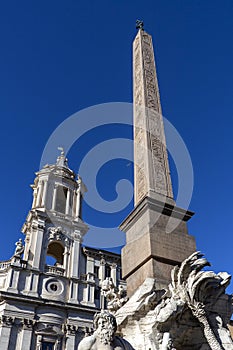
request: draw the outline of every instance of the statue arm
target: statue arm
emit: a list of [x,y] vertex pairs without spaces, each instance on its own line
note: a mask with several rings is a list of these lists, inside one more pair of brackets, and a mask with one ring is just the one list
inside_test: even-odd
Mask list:
[[82,339],[78,346],[78,350],[91,350],[96,340],[95,336],[93,335],[86,337]]

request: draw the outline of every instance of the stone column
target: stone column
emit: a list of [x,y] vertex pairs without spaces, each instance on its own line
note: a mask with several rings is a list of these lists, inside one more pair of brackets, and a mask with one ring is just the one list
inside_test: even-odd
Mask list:
[[13,292],[17,293],[18,291],[18,284],[20,272],[21,271],[12,267],[11,268],[8,273],[9,273],[9,277],[7,279],[8,286],[7,291]]
[[70,272],[70,276],[73,280],[72,281],[71,292],[70,297],[70,301],[75,302],[73,303],[78,303],[78,287],[79,271],[80,247],[82,240],[82,236],[80,232],[79,231],[75,231],[73,235],[74,239],[71,254],[71,259]]
[[78,292],[78,280],[74,279],[73,278],[70,284],[70,292],[69,301],[73,303],[78,304],[79,302],[78,297],[79,293]]
[[7,289],[10,288],[11,288],[12,281],[13,275],[14,272],[12,268],[11,267],[8,271],[5,284]]
[[25,289],[23,292],[23,294],[30,295],[36,297],[38,297],[38,288],[39,276],[39,272],[32,271],[28,277],[27,278]]
[[[105,268],[106,262],[104,258],[101,258],[100,263],[99,275],[100,283],[100,287],[102,283],[105,279]],[[100,308],[103,309],[105,308],[105,298],[103,294],[102,293],[101,291],[100,296]]]
[[40,269],[41,258],[43,257],[43,251],[42,253],[43,246],[44,226],[44,221],[40,220],[37,221],[39,222],[36,222],[33,228],[33,239],[31,239],[31,251],[33,258],[32,263],[32,267],[36,269]]
[[37,335],[36,348],[36,350],[42,350],[42,336],[41,335]]
[[90,256],[87,256],[86,268],[86,272],[87,274],[89,273],[94,274],[94,258]]
[[38,185],[37,197],[36,202],[36,207],[40,206],[41,202],[41,199],[43,187],[43,182],[40,181]]
[[52,205],[52,210],[55,210],[56,206],[57,194],[58,185],[56,183],[54,186],[53,196]]
[[115,263],[114,262],[111,266],[111,277],[113,282],[116,287],[117,285],[117,264]]
[[90,303],[91,306],[95,306],[94,294],[95,290],[95,283],[93,280],[89,285],[89,296],[88,294],[89,298],[88,303]]
[[0,336],[0,346],[1,350],[8,350],[10,341],[12,327],[14,320],[12,317],[6,316],[1,316]]
[[77,199],[77,195],[76,191],[73,191],[72,202],[73,200],[72,212],[72,216],[74,216],[75,218],[76,214]]
[[37,188],[32,188],[34,189],[33,194],[33,199],[32,208],[35,208],[37,199]]
[[74,237],[73,245],[72,249],[72,253],[71,270],[71,277],[79,278],[79,266],[80,250],[80,246],[82,242],[82,236],[80,232],[81,231],[75,230],[73,237]]
[[63,264],[65,271],[65,276],[68,276],[69,274],[69,257],[70,255],[69,248],[66,244],[65,246],[65,250],[63,256]]
[[70,211],[71,207],[70,203],[71,195],[71,191],[68,187],[66,202],[66,208],[65,213],[66,215],[70,215]]
[[76,193],[76,204],[75,217],[79,217],[80,212],[81,196],[81,192],[79,187]]
[[46,200],[48,188],[48,181],[45,181],[44,184],[43,190],[42,201],[41,205],[42,207],[46,207]]
[[105,266],[106,264],[105,259],[102,258],[100,261],[99,277],[99,278],[102,283],[105,279]]
[[66,345],[65,349],[67,350],[71,350],[75,349],[75,341],[76,331],[76,327],[73,325],[67,325],[67,334],[66,332],[67,338]]
[[94,258],[90,256],[87,256],[86,270],[87,276],[87,302],[91,304],[92,305],[94,305],[94,294],[95,286],[94,269]]
[[23,323],[22,336],[21,341],[21,345],[20,349],[25,350],[30,350],[31,348],[32,335],[33,321],[28,319],[24,319]]

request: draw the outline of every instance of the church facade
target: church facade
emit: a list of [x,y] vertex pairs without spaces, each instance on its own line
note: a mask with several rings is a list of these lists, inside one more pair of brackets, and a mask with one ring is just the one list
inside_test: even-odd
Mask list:
[[77,349],[78,344],[85,334],[91,333],[93,316],[99,309],[104,307],[104,300],[100,290],[101,283],[109,277],[115,286],[121,285],[124,289],[125,282],[121,280],[121,264],[120,255],[82,246],[83,237],[88,228],[81,218],[81,205],[85,187],[82,181],[68,166],[63,150],[57,160],[56,164],[44,167],[38,172],[33,185],[33,203],[22,230],[25,235],[25,247],[21,239],[17,242],[15,252],[12,258],[7,261],[0,262],[0,350],[59,350],[63,349],[72,350]]

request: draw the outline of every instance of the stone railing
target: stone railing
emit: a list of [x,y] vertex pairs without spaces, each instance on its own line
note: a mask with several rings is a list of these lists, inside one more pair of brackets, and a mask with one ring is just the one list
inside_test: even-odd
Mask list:
[[64,268],[56,266],[54,266],[46,265],[45,270],[45,272],[61,276],[65,275],[64,274]]
[[4,271],[5,270],[10,266],[11,262],[11,260],[6,260],[8,261],[1,261],[0,264],[0,271]]

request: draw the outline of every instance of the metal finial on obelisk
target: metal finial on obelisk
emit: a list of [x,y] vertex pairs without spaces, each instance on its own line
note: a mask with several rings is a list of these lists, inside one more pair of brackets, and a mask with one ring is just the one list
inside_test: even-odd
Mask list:
[[140,29],[144,30],[144,24],[142,20],[136,20],[136,29]]

